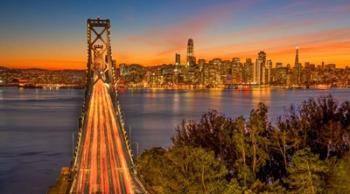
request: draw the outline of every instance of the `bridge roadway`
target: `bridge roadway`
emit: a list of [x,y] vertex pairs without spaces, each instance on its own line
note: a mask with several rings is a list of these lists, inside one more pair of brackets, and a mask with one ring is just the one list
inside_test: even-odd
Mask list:
[[106,85],[102,80],[98,80],[94,85],[92,89],[85,130],[82,135],[81,144],[77,160],[77,171],[71,189],[71,193],[115,193],[128,194],[139,193],[134,191],[133,178],[129,166],[128,157],[123,139],[123,134],[122,134],[116,119],[116,113],[113,107],[112,101]]

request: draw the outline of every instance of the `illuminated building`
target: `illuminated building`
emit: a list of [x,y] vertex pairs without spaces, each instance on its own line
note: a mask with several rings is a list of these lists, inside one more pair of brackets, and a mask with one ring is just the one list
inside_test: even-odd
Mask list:
[[253,81],[253,72],[254,64],[252,62],[251,58],[247,58],[245,64],[244,62],[243,75],[243,82],[248,83],[252,83]]
[[296,47],[296,52],[295,61],[296,77],[296,84],[301,84],[301,75],[302,67],[300,62],[299,61],[299,49],[300,48]]
[[174,83],[178,84],[179,82],[179,78],[180,68],[181,60],[180,55],[181,54],[177,53],[175,55],[175,66],[174,70],[173,83]]
[[283,67],[283,63],[279,62],[278,61],[275,65],[276,69],[277,68]]
[[242,82],[242,74],[243,70],[242,65],[239,58],[233,58],[232,61],[231,67],[231,71],[230,73],[232,77],[232,83],[234,84],[238,84]]
[[286,85],[288,82],[288,74],[289,72],[288,67],[283,67],[282,65],[278,65],[280,66],[277,66],[271,70],[271,80],[270,84],[273,83],[275,85]]
[[256,63],[254,67],[254,82],[259,85],[264,84],[265,84],[265,73],[266,57],[266,53],[264,51],[260,51],[258,54],[258,59],[257,57]]
[[207,66],[205,66],[206,64],[206,60],[204,59],[199,59],[198,62],[198,69],[200,73],[200,82],[199,82],[200,84],[204,85],[205,68]]
[[176,65],[180,65],[181,63],[180,55],[181,54],[177,53],[175,55],[175,63]]
[[127,73],[127,64],[123,63],[119,65],[120,71],[120,75],[123,76],[127,75],[128,71]]
[[215,58],[209,61],[209,83],[214,86],[218,84],[221,84],[223,80],[221,78],[221,74],[220,72],[223,62],[221,58]]
[[189,39],[188,41],[187,48],[187,64],[186,62],[187,67],[191,66],[195,64],[195,58],[193,54],[194,50],[194,44],[193,39]]
[[204,59],[199,59],[198,62],[199,69],[201,72],[203,68],[205,63],[206,63],[206,60]]
[[270,84],[271,82],[271,77],[272,65],[272,61],[270,60],[268,60],[266,65],[267,67],[266,72],[267,70],[267,78],[266,81],[267,79],[267,84]]

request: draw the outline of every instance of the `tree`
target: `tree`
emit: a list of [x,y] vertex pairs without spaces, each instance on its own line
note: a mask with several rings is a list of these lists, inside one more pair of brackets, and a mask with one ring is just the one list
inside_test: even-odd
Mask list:
[[224,190],[223,194],[254,194],[258,193],[265,194],[281,194],[285,193],[285,189],[281,186],[279,182],[277,181],[270,183],[265,183],[258,180],[257,180],[248,187],[241,187],[237,180],[233,178],[229,184],[227,185],[225,191]]
[[304,125],[302,127],[305,132],[306,130],[305,138],[305,142],[307,146],[309,146],[314,153],[318,153],[322,159],[331,157],[332,156],[336,156],[340,157],[349,150],[349,143],[344,141],[344,137],[349,135],[347,134],[350,133],[346,130],[350,124],[346,120],[346,110],[347,108],[346,103],[341,106],[339,106],[338,102],[331,96],[327,96],[325,97],[321,97],[316,100],[312,98],[302,104],[300,108],[299,115],[300,121],[298,121]]
[[281,194],[285,193],[285,189],[281,186],[279,181],[272,182],[270,183],[262,182],[259,180],[258,180],[254,182],[246,192],[248,193],[271,194]]
[[214,152],[216,157],[225,162],[226,166],[229,171],[233,171],[234,162],[237,158],[235,150],[236,150],[236,145],[233,137],[235,129],[235,125],[233,119],[226,117],[214,110],[212,110],[202,115],[199,122],[189,121],[183,121],[179,127],[177,128],[175,136],[172,139],[174,146],[187,146],[200,147]]
[[220,193],[222,189],[226,182],[224,177],[227,175],[227,171],[223,163],[215,158],[213,151],[208,152],[201,148],[195,148],[187,146],[182,147],[173,147],[166,155],[166,157],[169,162],[169,166],[167,167],[169,174],[166,174],[165,178],[172,184],[167,184],[166,189],[170,193]]
[[250,140],[249,142],[251,146],[252,164],[252,168],[253,174],[256,174],[258,168],[264,165],[265,165],[266,161],[268,158],[268,151],[267,153],[268,145],[268,139],[266,138],[267,128],[269,124],[267,118],[267,114],[268,110],[266,106],[262,103],[259,103],[257,109],[251,111],[248,124],[248,132]]
[[289,121],[281,118],[283,117],[279,117],[277,124],[277,126],[272,128],[269,132],[270,133],[269,138],[270,142],[269,153],[269,160],[268,165],[264,167],[264,173],[269,172],[273,177],[278,179],[286,175],[287,169],[293,155],[298,148],[302,140],[302,139],[298,134],[294,127],[291,127]]
[[350,173],[350,154],[348,153],[344,158],[340,160],[332,170],[330,177],[328,188],[328,193],[341,194],[350,193],[350,181],[349,177]]
[[283,158],[284,167],[285,169],[288,165],[289,160],[290,162],[290,157],[298,147],[302,141],[300,137],[297,133],[297,130],[289,125],[288,121],[282,120],[281,116],[278,120],[276,129],[275,127],[272,133],[272,138],[273,148],[279,151]]
[[194,194],[198,193],[211,194],[222,193],[225,188],[226,182],[225,178],[227,174],[227,170],[222,162],[216,159],[212,151],[208,152],[201,148],[195,148],[188,146],[176,146],[178,147],[173,147],[169,150],[164,152],[159,150],[147,151],[139,157],[138,168],[140,175],[144,181],[147,182],[146,188],[152,188],[149,192],[154,193],[170,194],[173,193],[185,193]]
[[241,194],[243,193],[243,189],[242,188],[236,179],[233,178],[226,187],[223,193],[224,194]]
[[238,157],[235,163],[235,168],[237,172],[237,179],[242,183],[243,187],[247,187],[248,183],[254,181],[254,175],[253,175],[251,170],[248,166],[248,159],[250,158],[249,147],[250,149],[249,138],[247,135],[248,133],[245,121],[243,117],[239,117],[234,121],[236,128],[233,138],[236,145],[236,154]]
[[141,180],[149,193],[164,193],[164,190],[162,186],[163,182],[164,173],[167,173],[163,170],[168,167],[167,166],[167,161],[165,160],[165,156],[166,150],[162,148],[157,147],[149,150],[144,151],[141,156],[138,157],[137,162],[137,171]]
[[260,103],[257,108],[252,110],[248,118],[241,117],[233,118],[228,117],[213,110],[202,115],[200,121],[183,121],[173,138],[173,145],[170,149],[154,148],[143,153],[138,159],[137,166],[141,179],[150,193],[234,193],[241,193],[245,194],[262,193],[321,193],[327,190],[333,193],[348,193],[349,182],[346,175],[350,174],[349,165],[350,161],[348,157],[350,144],[350,102],[345,102],[340,105],[330,96],[317,99],[310,99],[304,102],[297,108],[293,105],[273,126],[268,119],[268,109],[264,104]]
[[298,193],[302,194],[305,193],[310,194],[314,194],[322,192],[324,188],[325,182],[324,178],[328,170],[325,162],[319,159],[319,157],[311,152],[310,149],[304,149],[297,151],[294,155],[292,159],[292,165],[287,168],[289,175],[285,180],[289,187],[289,191],[292,193]]

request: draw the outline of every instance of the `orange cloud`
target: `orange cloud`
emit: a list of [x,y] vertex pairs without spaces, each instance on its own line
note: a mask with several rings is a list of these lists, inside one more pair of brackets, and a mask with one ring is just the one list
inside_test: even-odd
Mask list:
[[260,50],[265,50],[270,58],[275,61],[279,61],[287,63],[293,63],[295,52],[295,46],[301,47],[301,52],[305,58],[303,61],[318,62],[325,60],[332,59],[336,61],[330,61],[331,62],[336,63],[341,66],[350,65],[350,59],[348,53],[350,53],[349,45],[350,37],[349,38],[350,28],[338,28],[340,29],[327,30],[320,32],[312,32],[303,34],[275,37],[260,40],[254,39],[236,44],[232,44],[224,46],[217,46],[214,48],[198,49],[198,57],[207,58],[220,57],[224,58],[239,57],[247,58],[246,57],[256,58],[257,52]]
[[[295,1],[275,10],[267,10],[261,17],[259,24],[223,31],[221,24],[228,25],[235,25],[236,21],[232,19],[234,13],[250,14],[243,10],[248,6],[255,3],[249,0],[249,3],[235,2],[218,4],[180,21],[160,26],[152,26],[146,31],[124,37],[118,34],[117,41],[112,42],[113,50],[113,57],[120,63],[139,63],[145,65],[153,65],[173,62],[175,53],[180,52],[184,63],[185,58],[187,38],[194,38],[195,44],[195,57],[208,59],[216,57],[228,58],[237,57],[243,58],[250,57],[255,60],[258,50],[265,50],[270,58],[275,62],[279,61],[287,63],[294,63],[295,45],[300,47],[302,61],[319,62],[323,60],[343,66],[350,64],[349,49],[350,27],[331,29],[336,21],[332,14],[345,13],[350,10],[350,4],[346,4],[331,6],[320,5],[304,1]],[[27,67],[84,69],[86,65],[85,42],[62,37],[67,40],[42,42],[35,40],[24,43],[20,40],[8,41],[9,46],[0,47],[1,56],[0,65],[5,65],[17,67]],[[311,17],[307,19],[293,19],[294,16],[307,15],[313,13],[328,14],[332,17],[324,17],[317,19]],[[222,33],[218,35],[211,35],[215,28]],[[287,17],[276,18],[275,17],[282,14]],[[328,23],[333,25],[327,27]]]
[[0,65],[2,65],[17,68],[31,68],[36,67],[34,68],[51,69],[85,69],[86,65],[86,62],[82,61],[68,60],[48,60],[28,59],[11,60],[13,59],[9,60],[1,60]]
[[[148,51],[135,53],[134,61],[140,58],[140,63],[149,64],[156,64],[173,62],[173,59],[176,52],[185,53],[188,38],[194,38],[196,42],[197,37],[201,36],[204,32],[213,28],[220,23],[228,20],[230,15],[236,11],[242,9],[249,4],[240,2],[239,3],[231,2],[229,3],[221,4],[217,6],[212,6],[199,14],[178,23],[166,25],[167,26],[154,27],[150,30],[136,35],[132,35],[126,38],[128,41],[139,45],[135,48],[146,47]],[[120,59],[123,61],[130,61],[127,59]]]

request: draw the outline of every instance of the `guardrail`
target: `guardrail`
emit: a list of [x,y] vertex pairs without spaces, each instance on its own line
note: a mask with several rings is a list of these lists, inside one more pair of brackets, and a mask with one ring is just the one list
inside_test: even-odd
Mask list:
[[[113,105],[115,109],[115,116],[119,126],[122,133],[123,139],[125,143],[125,147],[129,158],[128,162],[135,182],[140,188],[142,193],[146,194],[148,193],[141,182],[137,176],[136,166],[134,160],[134,156],[127,130],[127,126],[125,123],[124,114],[121,108],[117,95],[114,91],[109,90],[109,93],[113,101]],[[71,171],[71,178],[74,177],[77,170],[78,154],[82,148],[83,135],[86,124],[86,118],[88,113],[89,107],[88,103],[90,99],[91,86],[87,86],[85,93],[85,97],[81,111],[81,115],[79,119],[79,128],[76,135],[74,151],[73,152],[73,158],[70,171]]]
[[134,159],[134,155],[132,150],[128,135],[126,128],[126,125],[124,119],[124,115],[123,113],[118,99],[114,99],[116,100],[116,109],[117,117],[121,127],[122,133],[123,131],[123,136],[126,146],[126,148],[128,152],[130,158],[130,162],[131,162],[133,169],[135,166]]
[[76,136],[75,143],[75,147],[73,153],[73,158],[71,167],[72,175],[74,175],[76,166],[77,164],[77,156],[80,150],[82,145],[81,145],[83,129],[85,128],[86,124],[86,119],[87,113],[89,106],[87,103],[91,96],[90,91],[91,86],[88,86],[85,91],[85,95],[83,103],[81,110],[81,114],[79,118],[78,130]]

